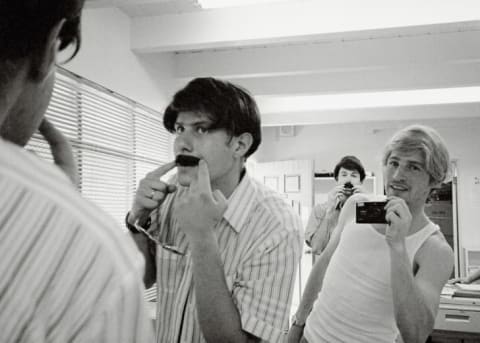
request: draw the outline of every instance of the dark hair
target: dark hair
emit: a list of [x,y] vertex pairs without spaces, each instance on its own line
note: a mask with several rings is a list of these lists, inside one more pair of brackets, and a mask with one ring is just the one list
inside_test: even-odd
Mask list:
[[33,66],[32,67],[33,77],[35,77],[36,66],[41,62],[38,58],[39,54],[45,46],[49,34],[55,25],[62,19],[66,20],[59,34],[60,41],[60,51],[74,43],[75,49],[69,59],[73,58],[79,50],[81,37],[80,32],[80,27],[81,11],[85,0],[0,0],[0,65],[6,64],[11,65],[24,58],[31,57]]
[[261,141],[261,127],[259,111],[255,101],[249,93],[245,89],[228,82],[208,77],[206,78],[197,78],[191,81],[182,89],[175,94],[172,101],[166,109],[164,113],[163,122],[166,129],[170,132],[174,132],[174,128],[177,117],[180,112],[190,112],[206,114],[212,121],[212,129],[225,129],[230,136],[238,136],[244,133],[250,133],[253,138],[253,143],[245,155],[245,159],[256,151]]
[[334,174],[335,180],[337,180],[340,169],[343,168],[349,170],[355,170],[359,172],[360,176],[360,181],[361,179],[362,183],[366,176],[364,168],[360,161],[357,157],[353,156],[344,156],[336,165],[334,170]]

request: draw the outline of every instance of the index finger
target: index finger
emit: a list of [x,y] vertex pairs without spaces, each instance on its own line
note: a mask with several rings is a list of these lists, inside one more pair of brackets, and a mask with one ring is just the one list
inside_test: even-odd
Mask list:
[[340,189],[338,185],[334,186],[329,192],[329,194],[336,195],[339,191]]
[[176,162],[172,161],[161,166],[149,173],[149,176],[155,178],[159,178],[164,175],[169,171],[174,168],[176,164],[174,163]]
[[405,206],[407,206],[404,200],[401,198],[394,196],[388,196],[387,199],[387,203],[385,207],[385,209],[387,209],[395,205],[396,204],[401,204],[399,205],[405,204]]
[[204,160],[200,160],[198,165],[198,169],[197,180],[193,182],[195,188],[199,190],[201,192],[203,192],[207,194],[211,194],[212,193],[211,189],[209,172],[207,164]]

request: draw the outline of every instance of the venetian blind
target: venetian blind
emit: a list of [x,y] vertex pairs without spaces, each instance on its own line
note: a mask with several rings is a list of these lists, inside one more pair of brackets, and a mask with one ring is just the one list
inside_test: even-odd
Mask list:
[[[47,118],[68,137],[73,147],[80,179],[79,189],[83,196],[93,201],[116,219],[123,228],[124,217],[129,208],[139,181],[147,173],[165,162],[169,159],[171,148],[169,134],[163,127],[161,114],[76,75],[59,67],[51,102],[46,114]],[[39,133],[35,133],[27,147],[42,157],[53,162],[48,144]]]

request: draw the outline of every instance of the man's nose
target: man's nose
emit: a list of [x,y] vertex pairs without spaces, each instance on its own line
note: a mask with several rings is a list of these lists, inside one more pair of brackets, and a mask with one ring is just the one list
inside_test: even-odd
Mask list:
[[177,153],[186,152],[191,152],[193,148],[193,144],[191,134],[188,134],[190,133],[184,131],[176,136],[174,144],[175,150]]
[[393,174],[394,179],[401,180],[403,180],[405,177],[405,167],[403,166],[398,166],[395,170]]

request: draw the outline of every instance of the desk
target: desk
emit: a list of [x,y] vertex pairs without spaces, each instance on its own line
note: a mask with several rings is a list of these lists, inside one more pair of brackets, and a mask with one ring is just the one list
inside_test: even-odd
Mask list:
[[480,342],[480,299],[458,298],[454,298],[442,297],[435,323],[434,330],[428,342],[435,343],[476,343]]

